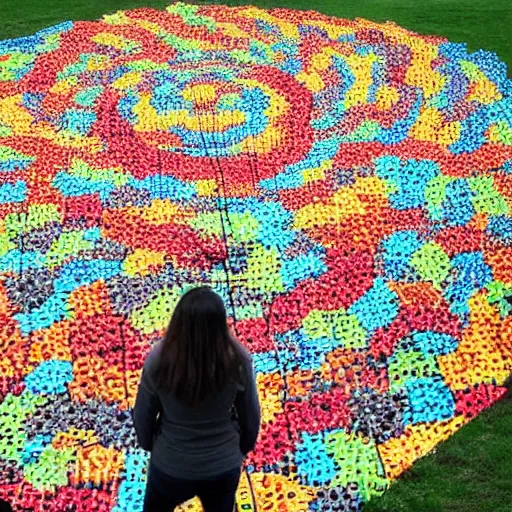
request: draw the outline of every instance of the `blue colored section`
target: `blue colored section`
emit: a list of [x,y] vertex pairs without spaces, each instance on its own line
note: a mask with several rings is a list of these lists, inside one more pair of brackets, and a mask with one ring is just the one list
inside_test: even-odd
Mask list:
[[261,180],[259,184],[262,188],[271,190],[280,189],[298,188],[304,184],[302,172],[307,169],[320,167],[321,164],[326,160],[334,158],[338,151],[340,143],[340,137],[331,137],[333,138],[315,141],[309,153],[305,158],[298,162],[287,166],[283,172],[270,179]]
[[336,475],[337,469],[333,460],[327,453],[325,442],[325,434],[321,432],[313,434],[302,432],[300,441],[297,447],[294,459],[297,469],[297,473],[302,476],[307,480],[308,485],[324,485],[330,482]]
[[219,209],[227,208],[228,214],[240,214],[249,213],[259,222],[259,229],[255,239],[266,247],[274,247],[283,249],[292,243],[296,237],[296,232],[289,228],[293,222],[293,214],[287,210],[278,202],[259,200],[255,198],[248,198],[244,199],[234,198],[229,198],[225,200],[219,199],[218,204]]
[[509,247],[512,243],[512,218],[507,216],[502,215],[500,216],[490,216],[488,220],[487,233],[492,236],[497,238],[500,242]]
[[60,125],[60,129],[70,131],[74,134],[83,136],[87,135],[97,119],[96,113],[92,111],[80,110],[67,110],[61,118]]
[[278,362],[277,355],[276,351],[257,353],[252,354],[254,368],[256,373],[272,373],[278,371],[280,368]]
[[23,157],[21,156],[16,158],[11,158],[4,160],[0,160],[0,172],[10,172],[22,170],[27,168],[35,159],[31,157]]
[[133,113],[133,109],[137,104],[140,98],[136,94],[129,90],[126,95],[121,97],[117,104],[117,108],[121,116],[121,118],[127,121],[131,124],[137,124],[137,116]]
[[439,165],[429,160],[417,160],[411,159],[404,162],[399,157],[391,156],[384,156],[375,160],[377,176],[394,184],[398,190],[389,195],[389,202],[392,207],[400,210],[404,209],[417,208],[424,206],[425,202],[425,188],[428,182],[439,174]]
[[54,293],[38,308],[33,309],[28,313],[19,313],[13,316],[18,321],[20,329],[23,335],[27,335],[34,330],[38,330],[49,327],[54,323],[63,320],[69,316],[69,310],[68,301],[69,295],[65,293]]
[[475,213],[475,209],[471,201],[473,194],[466,180],[464,179],[458,179],[448,183],[445,188],[446,197],[443,203],[443,215],[450,225],[459,226],[467,224],[472,218]]
[[381,244],[381,248],[383,252],[384,271],[387,279],[397,281],[405,279],[414,275],[416,271],[408,264],[413,255],[423,244],[418,234],[413,231],[397,231],[386,238]]
[[355,314],[360,323],[367,331],[372,332],[381,327],[386,327],[398,316],[399,302],[397,294],[389,289],[385,280],[381,278],[377,278],[374,282],[373,286],[359,299],[348,310],[349,314]]
[[58,277],[54,282],[54,288],[56,292],[71,292],[80,286],[89,285],[100,279],[106,280],[120,273],[121,271],[121,262],[117,261],[103,260],[95,260],[89,261],[74,260],[62,266],[58,273]]
[[45,42],[44,37],[50,35],[62,33],[72,30],[73,24],[70,20],[45,29],[41,30],[34,35],[0,41],[0,54],[6,54],[16,50],[24,53],[35,53]]
[[426,378],[410,380],[406,383],[406,389],[410,406],[410,410],[404,414],[404,422],[413,424],[433,422],[447,420],[453,417],[455,410],[455,404],[453,396],[449,388],[440,377],[432,377]]
[[456,350],[459,342],[456,338],[448,334],[431,331],[413,333],[412,338],[414,343],[415,349],[420,351],[427,355],[442,355],[450,353]]
[[13,183],[7,183],[0,185],[0,203],[8,203],[21,202],[25,201],[26,196],[27,192],[27,187],[25,181],[20,180]]
[[196,185],[184,182],[172,176],[156,175],[152,175],[141,180],[131,179],[129,183],[131,186],[139,190],[148,190],[152,199],[163,199],[184,200],[188,200],[192,198],[196,195]]
[[450,309],[453,313],[463,317],[469,313],[468,299],[477,291],[493,280],[492,270],[485,262],[482,252],[473,252],[471,253],[462,253],[458,255],[451,260],[452,266],[455,271],[448,278],[448,284],[444,291],[444,296],[450,304]]
[[124,476],[121,480],[119,488],[117,502],[111,512],[124,512],[128,511],[135,512],[142,512],[143,510],[145,491],[147,480],[147,467],[149,459],[149,454],[142,449],[130,451],[126,454],[124,469]]
[[61,191],[62,194],[69,197],[98,193],[101,200],[106,200],[111,192],[116,189],[116,185],[112,183],[104,181],[93,181],[62,171],[55,175],[53,182],[53,186]]
[[46,256],[38,252],[28,251],[21,252],[20,250],[16,249],[8,252],[0,257],[0,273],[12,272],[13,273],[18,274],[25,270],[32,268],[42,268],[45,264]]
[[73,380],[73,366],[71,362],[67,361],[53,360],[43,362],[33,371],[25,377],[26,388],[31,392],[35,394],[57,394],[67,392],[67,384]]
[[288,289],[292,289],[300,281],[312,277],[318,278],[323,273],[328,271],[327,266],[321,256],[315,251],[311,251],[306,254],[298,256],[292,259],[283,262],[281,268],[281,273],[284,286]]
[[408,113],[406,118],[395,121],[390,129],[382,128],[380,131],[376,141],[387,145],[396,144],[406,139],[412,126],[416,123],[423,101],[422,94],[418,93]]
[[501,118],[504,112],[509,111],[512,107],[512,101],[509,97],[488,105],[483,105],[472,113],[465,119],[460,122],[461,127],[459,139],[456,142],[449,146],[449,150],[455,154],[469,153],[478,150],[481,146],[487,142],[486,131],[496,120]]
[[200,157],[228,156],[232,154],[234,146],[240,143],[249,136],[256,136],[264,132],[268,124],[268,119],[264,113],[270,103],[270,99],[260,88],[252,88],[241,91],[239,107],[245,115],[245,122],[241,125],[228,128],[221,132],[211,131],[205,128],[199,132],[195,130],[191,130],[184,127],[173,127],[170,131],[180,137],[184,147],[180,148],[182,152],[191,156]]
[[185,110],[192,111],[193,107],[193,103],[184,99],[182,95],[181,87],[176,82],[166,82],[154,88],[152,97],[150,102],[153,107],[157,110],[158,114],[163,115],[176,110]]
[[46,435],[38,435],[31,441],[26,444],[21,455],[21,459],[24,465],[35,463],[37,462],[41,454],[45,449],[52,441],[52,436]]
[[44,94],[38,93],[25,92],[23,95],[22,104],[31,114],[36,116],[40,115],[42,109],[41,105],[44,98]]
[[319,368],[326,360],[326,355],[340,346],[342,342],[334,337],[323,337],[312,339],[308,338],[300,329],[300,338],[297,345],[299,349],[300,357],[298,364],[300,370],[314,370]]

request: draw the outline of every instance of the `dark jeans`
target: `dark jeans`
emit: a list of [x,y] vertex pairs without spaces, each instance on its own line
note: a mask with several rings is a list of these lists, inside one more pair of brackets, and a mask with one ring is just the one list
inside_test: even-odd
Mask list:
[[12,512],[12,508],[11,505],[7,502],[1,499],[0,500],[0,512]]
[[242,468],[237,468],[220,475],[214,479],[208,480],[186,480],[170,477],[151,464],[150,465],[144,505],[144,512],[172,512],[177,506],[197,495],[202,503],[205,512],[233,512],[235,504],[236,493]]

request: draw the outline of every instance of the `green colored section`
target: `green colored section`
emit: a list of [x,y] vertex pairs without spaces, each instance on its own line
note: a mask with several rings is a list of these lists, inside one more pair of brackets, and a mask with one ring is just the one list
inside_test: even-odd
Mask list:
[[355,349],[366,347],[366,332],[355,315],[351,315],[342,310],[327,311],[317,310],[313,310],[303,319],[303,330],[308,337],[315,339],[324,337],[338,339],[342,347]]
[[512,145],[512,127],[508,125],[505,121],[498,121],[495,126],[497,131],[500,142],[506,145]]
[[208,236],[213,236],[222,237],[222,227],[220,215],[220,212],[216,212],[200,213],[189,221],[192,228],[199,233]]
[[26,443],[26,435],[24,429],[24,422],[27,417],[34,414],[38,405],[42,405],[46,402],[46,398],[38,395],[34,395],[28,392],[25,392],[19,396],[8,394],[0,404],[0,459],[10,460],[14,460],[21,463],[21,456]]
[[61,265],[68,257],[78,255],[80,251],[92,249],[95,243],[85,239],[85,233],[81,231],[70,231],[68,232],[63,232],[54,242],[46,255],[48,266],[52,267]]
[[429,214],[433,220],[441,220],[443,217],[443,211],[442,204],[446,197],[446,186],[455,178],[443,175],[438,175],[429,181],[425,189],[425,197]]
[[389,362],[388,373],[390,392],[393,393],[404,388],[407,382],[414,379],[431,377],[439,374],[439,370],[437,366],[436,360],[434,355],[427,355],[422,352],[401,350],[394,353]]
[[152,61],[144,59],[139,60],[135,60],[127,63],[125,65],[128,69],[139,72],[148,71],[158,71],[165,70],[169,69],[169,65],[164,63],[156,63]]
[[493,281],[486,286],[488,293],[488,303],[497,306],[501,316],[504,317],[512,312],[512,284],[504,283],[500,281]]
[[264,314],[262,303],[256,303],[248,304],[244,306],[236,308],[236,316],[238,321],[246,319],[263,318]]
[[13,134],[12,129],[6,126],[4,126],[0,125],[0,137],[7,137]]
[[241,279],[245,280],[245,286],[250,289],[257,289],[261,291],[276,292],[284,292],[284,287],[282,281],[282,277],[280,273],[280,258],[278,250],[274,248],[268,250],[259,244],[251,253],[247,259],[248,271],[241,275]]
[[201,50],[201,44],[198,40],[182,38],[173,34],[165,33],[161,35],[163,41],[170,46],[181,52],[185,52],[189,50]]
[[[249,242],[255,239],[259,232],[260,227],[258,221],[249,213],[235,214],[237,213],[229,213],[229,222],[225,222],[224,228],[227,236],[231,237],[234,242]],[[190,224],[195,230],[208,236],[216,236],[222,239],[223,233],[221,215],[219,211],[215,212],[200,213],[189,221]]]
[[390,488],[382,497],[373,499],[363,507],[363,512],[509,512],[512,501],[512,487],[509,482],[512,471],[512,444],[510,440],[510,430],[512,423],[512,391],[506,397],[458,431],[445,442],[438,446],[435,451],[415,463],[413,467],[392,484]]
[[51,445],[44,449],[35,463],[29,464],[24,466],[24,474],[26,481],[33,485],[37,489],[41,491],[45,490],[49,490],[53,491],[57,486],[64,486],[68,485],[68,471],[73,467],[69,465],[76,459],[73,448],[61,449],[55,449]]
[[84,162],[80,160],[74,160],[71,166],[67,171],[74,176],[75,176],[95,182],[106,182],[111,183],[119,187],[125,185],[129,180],[130,176],[116,169],[95,169],[90,167]]
[[75,102],[81,106],[86,107],[93,107],[97,99],[103,91],[103,86],[97,86],[95,87],[87,88],[77,93],[74,98]]
[[1,232],[0,235],[0,258],[4,256],[11,250],[15,249],[16,248],[16,244],[15,244],[10,240],[9,235],[7,232]]
[[[9,160],[18,160],[26,162],[34,161],[35,157],[28,156],[17,151],[8,146],[0,145],[0,162],[5,162]],[[7,126],[3,128],[8,129]]]
[[432,282],[436,288],[441,289],[441,283],[445,280],[449,273],[451,266],[450,260],[448,256],[438,244],[430,242],[425,244],[413,254],[410,263],[419,274],[423,280]]
[[24,54],[24,53],[15,51],[15,52],[10,53],[9,59],[0,61],[0,82],[12,80],[16,79],[16,73],[32,63],[35,57],[31,54]]
[[476,82],[486,77],[482,72],[477,65],[472,62],[466,61],[461,61],[461,69],[467,78],[472,82]]
[[387,487],[388,483],[374,440],[367,439],[360,436],[341,431],[327,435],[326,440],[326,452],[332,455],[341,470],[331,482],[331,486],[339,486],[344,487],[351,483],[357,483],[359,490],[364,500],[368,500],[372,496],[381,495]]
[[374,121],[367,120],[362,122],[353,132],[343,138],[343,142],[357,142],[370,141],[375,139],[379,134],[381,127],[378,122]]
[[170,319],[175,306],[181,295],[181,290],[175,287],[170,290],[168,289],[161,290],[142,310],[134,310],[130,318],[132,325],[144,334],[148,334],[160,330],[167,328]]
[[14,237],[23,232],[29,231],[29,230],[41,227],[50,222],[62,222],[61,215],[58,209],[58,206],[54,204],[33,204],[28,206],[28,213],[20,213],[22,214],[12,213],[7,215],[4,220],[5,230],[8,234],[10,238]]
[[255,239],[259,232],[259,222],[249,213],[245,213],[241,214],[229,214],[229,222],[226,227],[227,234],[231,235],[236,242],[248,242]]
[[490,215],[506,215],[510,212],[505,198],[495,190],[493,176],[478,176],[476,177],[468,178],[468,183],[474,195],[472,198],[472,202],[475,209],[478,213]]
[[198,15],[197,13],[199,6],[195,5],[183,4],[176,4],[170,5],[167,9],[168,13],[174,14],[180,16],[185,24],[192,26],[203,26],[207,27],[210,31],[214,30],[216,24],[215,20],[207,16]]

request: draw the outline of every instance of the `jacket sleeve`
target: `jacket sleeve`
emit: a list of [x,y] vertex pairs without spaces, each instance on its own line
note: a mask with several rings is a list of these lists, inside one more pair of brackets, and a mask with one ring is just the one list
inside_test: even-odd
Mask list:
[[241,452],[245,455],[254,449],[256,444],[259,432],[261,419],[261,413],[259,400],[256,383],[256,379],[252,360],[250,356],[245,365],[245,374],[246,378],[244,390],[240,390],[237,394],[235,400],[235,407],[237,412],[240,429],[240,446]]
[[133,412],[133,420],[135,429],[140,446],[147,451],[151,451],[154,439],[158,429],[158,417],[161,410],[161,404],[148,372],[146,364],[143,369]]

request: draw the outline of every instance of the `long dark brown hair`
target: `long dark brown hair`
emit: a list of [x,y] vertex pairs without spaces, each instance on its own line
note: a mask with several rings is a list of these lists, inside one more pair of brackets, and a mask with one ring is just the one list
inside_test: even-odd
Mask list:
[[230,379],[237,381],[241,380],[242,350],[239,344],[231,335],[227,322],[226,310],[222,298],[209,287],[201,286],[190,290],[181,297],[174,311],[162,344],[161,354],[154,375],[155,382],[160,388],[172,393],[177,398],[193,406],[197,406],[208,394],[222,389]]

